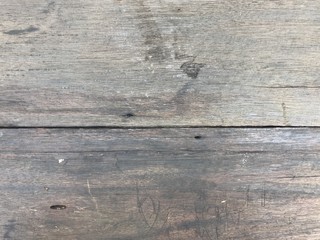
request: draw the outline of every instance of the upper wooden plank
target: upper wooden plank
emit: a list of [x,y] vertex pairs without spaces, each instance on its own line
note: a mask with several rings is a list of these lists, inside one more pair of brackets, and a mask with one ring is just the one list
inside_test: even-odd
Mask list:
[[249,0],[122,0],[51,0],[1,0],[0,8],[0,126],[190,126],[202,125],[213,126],[248,125],[313,126],[320,125],[319,83],[320,50],[318,42],[320,38],[320,1],[279,0],[275,1]]

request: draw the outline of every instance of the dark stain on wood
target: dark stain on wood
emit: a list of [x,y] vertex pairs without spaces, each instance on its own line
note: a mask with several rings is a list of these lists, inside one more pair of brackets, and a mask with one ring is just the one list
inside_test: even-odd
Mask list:
[[31,33],[41,30],[39,28],[32,26],[31,26],[25,29],[20,29],[22,30],[17,29],[4,32],[4,34],[11,35],[19,35]]
[[56,4],[54,1],[50,1],[52,2],[49,2],[45,10],[44,10],[41,12],[47,14],[53,12],[55,10]]
[[180,68],[187,76],[193,79],[195,79],[197,78],[200,71],[205,65],[206,64],[196,63],[194,61],[195,59],[192,60],[184,63],[183,63]]
[[3,236],[3,239],[14,239],[14,234],[16,230],[16,220],[10,219],[12,220],[8,220],[8,223],[4,225],[4,230],[5,232]]
[[156,22],[155,17],[153,14],[151,9],[146,5],[145,0],[138,0],[137,3],[137,14],[139,22],[139,27],[145,40],[143,41],[148,48],[145,55],[145,61],[163,61],[167,59],[169,55],[168,51],[165,46],[165,42],[162,36],[161,31],[158,26]]

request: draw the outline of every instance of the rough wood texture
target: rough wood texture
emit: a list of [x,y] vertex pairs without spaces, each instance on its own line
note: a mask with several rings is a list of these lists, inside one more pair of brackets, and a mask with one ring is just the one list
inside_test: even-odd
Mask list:
[[[320,240],[320,191],[318,182],[320,177],[320,128],[300,128],[296,126],[320,126],[320,82],[319,77],[320,1],[259,0],[15,0],[0,0],[0,235],[3,239],[128,240],[316,240]],[[212,126],[265,126],[265,128],[205,128]],[[273,128],[276,126],[294,126],[297,128]]]
[[145,239],[168,240],[186,239],[205,240],[256,240],[301,239],[318,240],[320,236],[320,193],[319,189],[320,165],[319,161],[320,137],[320,129],[138,129],[130,130],[112,129],[2,129],[0,141],[0,184],[1,194],[0,215],[1,233],[4,239],[132,239],[141,240]]
[[0,0],[0,126],[193,126],[197,125],[218,126],[243,125],[314,126],[320,124],[319,85],[319,44],[320,2],[279,0],[274,1],[250,0],[111,0]]

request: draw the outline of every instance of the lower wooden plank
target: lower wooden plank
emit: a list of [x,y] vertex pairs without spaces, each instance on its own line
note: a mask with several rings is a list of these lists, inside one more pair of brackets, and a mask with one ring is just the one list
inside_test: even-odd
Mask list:
[[320,239],[320,192],[319,188],[320,170],[320,129],[225,129],[35,129],[0,129],[0,191],[0,235],[5,239],[147,239],[164,240],[187,239],[211,240],[232,239],[247,240],[260,239]]

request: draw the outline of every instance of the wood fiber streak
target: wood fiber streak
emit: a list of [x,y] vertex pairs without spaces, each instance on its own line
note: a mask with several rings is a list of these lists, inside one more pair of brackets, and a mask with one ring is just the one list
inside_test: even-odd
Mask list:
[[111,0],[27,0],[1,0],[0,8],[0,126],[209,126],[318,126],[320,122],[319,42],[320,2],[315,0],[305,1],[278,0],[274,1],[250,0]]
[[0,189],[1,193],[0,216],[0,234],[5,239],[134,239],[174,240],[183,239],[208,240],[250,240],[305,239],[316,240],[320,238],[320,192],[318,184],[320,176],[319,152],[320,148],[320,129],[289,129],[143,129],[128,130],[114,129],[110,130],[94,129],[1,129],[0,148]]

